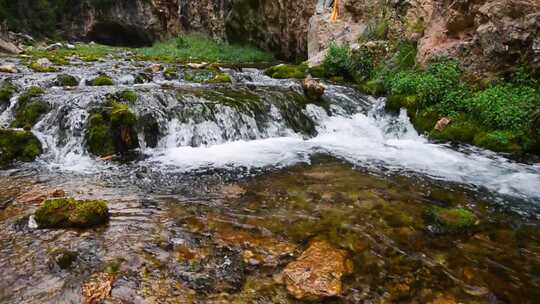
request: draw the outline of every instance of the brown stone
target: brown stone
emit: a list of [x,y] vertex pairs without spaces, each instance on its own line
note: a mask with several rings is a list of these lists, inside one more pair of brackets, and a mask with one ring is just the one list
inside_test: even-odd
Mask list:
[[18,202],[24,204],[40,204],[45,200],[50,198],[65,197],[66,195],[65,191],[61,189],[47,189],[42,186],[37,186],[16,198]]
[[328,297],[339,296],[342,292],[342,277],[352,272],[352,263],[347,257],[347,252],[333,247],[332,245],[325,241],[313,241],[305,252],[295,261],[287,265],[283,272],[283,277],[289,293],[297,299],[315,301]]
[[315,101],[320,99],[323,95],[325,91],[325,87],[318,80],[308,78],[303,81],[303,87],[305,95],[309,100],[313,100]]
[[94,304],[101,303],[105,299],[109,297],[111,292],[113,283],[115,279],[113,274],[105,273],[97,273],[92,275],[88,281],[82,285],[83,303],[86,304]]
[[438,131],[442,131],[452,122],[451,119],[447,118],[448,117],[444,117],[437,121],[437,122],[434,128],[434,129]]

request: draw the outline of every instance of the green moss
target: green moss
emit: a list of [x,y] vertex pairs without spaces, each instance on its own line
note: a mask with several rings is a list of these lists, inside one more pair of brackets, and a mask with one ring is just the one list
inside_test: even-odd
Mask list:
[[94,79],[87,82],[87,85],[94,86],[111,86],[114,84],[112,78],[106,75],[100,75]]
[[474,213],[466,209],[462,208],[447,208],[433,207],[428,210],[428,217],[432,222],[440,227],[445,232],[452,233],[456,233],[465,232],[469,230],[476,225],[478,220]]
[[415,95],[391,95],[387,97],[386,106],[385,104],[386,109],[393,111],[398,111],[402,108],[406,108],[410,113],[408,114],[414,113],[416,110],[418,106],[418,97]]
[[478,146],[495,151],[500,152],[518,152],[522,150],[520,145],[517,142],[517,136],[509,131],[495,131],[491,132],[482,132],[477,134],[474,138],[473,143]]
[[56,198],[47,200],[43,204],[35,213],[35,218],[40,228],[86,228],[95,226],[106,223],[109,217],[107,202],[103,200],[76,200],[72,198]]
[[0,86],[0,105],[5,104],[9,104],[11,98],[17,91],[17,87],[11,83],[6,81],[1,85]]
[[472,143],[475,136],[479,131],[480,127],[475,123],[471,121],[467,120],[458,120],[460,119],[454,121],[441,131],[434,130],[430,133],[430,137],[439,140],[450,141],[464,143]]
[[71,75],[65,74],[62,74],[58,75],[55,81],[55,85],[64,87],[68,86],[71,87],[78,86],[79,82],[77,78]]
[[297,79],[301,79],[305,78],[305,74],[308,69],[307,65],[304,64],[298,65],[280,64],[272,67],[266,70],[265,74],[273,78],[280,79],[289,79],[293,78]]
[[62,269],[67,269],[71,268],[73,264],[77,259],[79,254],[78,253],[74,251],[64,250],[60,250],[53,253],[56,264]]
[[134,103],[137,101],[138,97],[136,93],[132,90],[127,89],[116,93],[117,98],[121,100],[122,101],[133,103]]
[[205,90],[193,92],[195,96],[203,98],[211,102],[228,106],[234,108],[238,110],[247,112],[256,113],[260,110],[261,102],[260,97],[247,90],[238,90],[226,88],[220,88],[212,90]]
[[214,78],[206,82],[208,83],[231,83],[232,81],[232,80],[231,76],[227,73],[220,72],[216,74]]
[[43,73],[57,72],[57,68],[53,67],[54,66],[45,67],[41,65],[36,62],[32,62],[31,64],[30,62],[29,68],[36,72]]
[[86,141],[86,145],[90,153],[100,156],[111,155],[117,153],[123,154],[129,150],[137,148],[139,146],[135,128],[137,121],[136,115],[130,111],[128,105],[117,101],[112,100],[106,107],[99,109],[90,115],[88,122],[87,130],[85,135]]
[[438,121],[440,117],[440,116],[437,111],[430,107],[431,108],[424,109],[420,111],[419,112],[414,118],[412,122],[416,129],[420,132],[428,132],[432,130]]
[[88,149],[90,153],[101,156],[114,154],[115,150],[111,128],[108,119],[105,119],[101,113],[96,113],[91,115],[90,114],[86,135],[86,144]]
[[166,68],[163,73],[165,79],[170,80],[178,79],[178,74],[176,68]]
[[317,65],[319,66],[315,66],[308,69],[309,74],[314,77],[317,78],[322,78],[326,77],[327,74],[323,66],[321,65]]
[[27,162],[33,161],[38,156],[42,153],[42,147],[40,142],[31,132],[14,130],[0,129],[0,166],[5,166],[16,160]]
[[384,83],[380,80],[374,79],[376,80],[369,80],[362,83],[358,86],[358,89],[362,92],[370,95],[379,96],[383,95],[385,92]]
[[50,106],[45,102],[37,98],[44,93],[43,89],[36,87],[30,87],[26,92],[19,96],[18,102],[15,109],[15,119],[10,126],[17,128],[30,128],[36,124],[39,120],[42,115],[46,113],[50,110]]

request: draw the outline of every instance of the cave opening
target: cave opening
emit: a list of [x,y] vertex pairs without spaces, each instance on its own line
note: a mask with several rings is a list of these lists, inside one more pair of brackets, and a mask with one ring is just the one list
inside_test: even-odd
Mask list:
[[142,29],[134,26],[124,25],[114,22],[101,22],[95,24],[87,34],[87,40],[106,45],[128,47],[140,47],[151,46],[154,40],[151,35]]

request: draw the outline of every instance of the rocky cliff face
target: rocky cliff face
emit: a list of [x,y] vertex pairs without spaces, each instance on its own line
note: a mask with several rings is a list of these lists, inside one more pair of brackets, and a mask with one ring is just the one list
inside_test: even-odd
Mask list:
[[[540,64],[540,1],[533,0],[339,0],[340,17],[336,23],[330,22],[332,0],[152,0],[70,0],[64,7],[54,6],[57,10],[57,24],[63,36],[76,40],[92,40],[104,43],[135,46],[147,45],[156,40],[174,36],[183,31],[196,31],[205,32],[218,39],[242,43],[249,43],[273,52],[280,58],[290,60],[321,59],[323,52],[331,41],[355,43],[360,39],[397,41],[402,39],[419,43],[417,61],[423,64],[435,57],[446,56],[459,59],[464,68],[479,74],[509,70],[519,65],[527,65],[538,71]],[[28,31],[35,30],[29,16],[14,16],[10,18]],[[30,0],[20,0],[12,12],[22,12],[38,8],[31,5]],[[28,15],[37,20],[42,13]],[[48,0],[52,3],[61,2]]]
[[308,39],[308,30],[309,18],[314,15],[315,10],[316,0],[235,0],[226,21],[226,33],[227,37],[230,41],[254,44],[264,49],[272,51],[280,58],[291,60],[301,60],[306,59]]
[[540,67],[540,2],[535,0],[396,0],[383,2],[374,0],[343,0],[340,9],[341,13],[340,20],[330,24],[328,8],[311,18],[309,34],[309,56],[315,61],[321,58],[316,55],[331,41],[356,43],[361,36],[365,40],[389,40],[390,42],[400,40],[414,41],[418,43],[417,63],[424,64],[433,58],[442,57],[457,58],[461,63],[463,68],[475,74],[482,75],[510,71],[524,64],[537,72]]

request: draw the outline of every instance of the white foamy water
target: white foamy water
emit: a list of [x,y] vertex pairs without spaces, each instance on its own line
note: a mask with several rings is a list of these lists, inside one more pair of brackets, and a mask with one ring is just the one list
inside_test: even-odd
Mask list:
[[351,116],[328,116],[322,108],[310,105],[306,111],[309,115],[317,117],[319,135],[306,140],[299,136],[272,138],[247,141],[237,141],[205,147],[176,147],[156,152],[149,162],[175,167],[184,172],[209,168],[224,168],[245,167],[249,168],[284,167],[303,162],[308,162],[310,156],[316,153],[325,153],[363,167],[373,167],[396,171],[407,171],[419,173],[436,179],[467,184],[478,187],[484,187],[492,191],[534,201],[540,201],[540,165],[526,165],[514,162],[490,152],[474,149],[469,153],[457,151],[445,145],[431,143],[415,131],[404,111],[397,117],[382,113],[379,105],[367,114],[358,113]]

